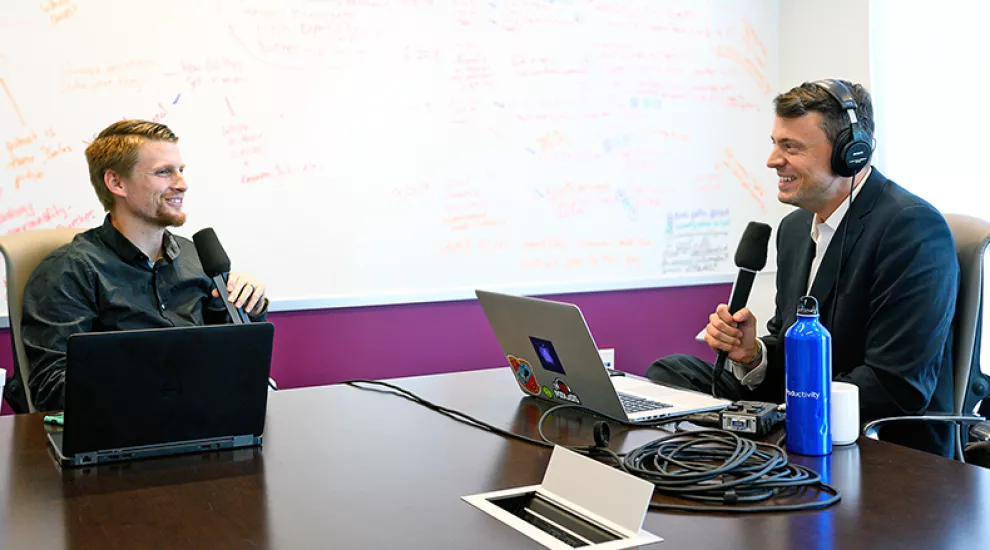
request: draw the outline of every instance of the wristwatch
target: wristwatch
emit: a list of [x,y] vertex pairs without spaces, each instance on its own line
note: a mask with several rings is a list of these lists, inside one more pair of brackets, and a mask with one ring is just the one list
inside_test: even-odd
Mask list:
[[744,363],[738,362],[736,363],[745,368],[751,369],[757,366],[762,362],[763,356],[763,347],[760,340],[758,338],[756,341],[757,347],[757,351],[749,362]]

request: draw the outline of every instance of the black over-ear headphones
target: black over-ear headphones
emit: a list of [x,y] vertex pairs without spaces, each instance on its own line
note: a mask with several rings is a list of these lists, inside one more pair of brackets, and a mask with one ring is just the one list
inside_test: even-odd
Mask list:
[[831,159],[831,168],[837,174],[844,177],[851,177],[868,165],[872,154],[872,145],[866,133],[861,127],[856,114],[858,105],[852,93],[847,86],[838,80],[827,79],[814,82],[837,100],[842,108],[847,112],[850,123],[849,128],[841,131],[834,141]]

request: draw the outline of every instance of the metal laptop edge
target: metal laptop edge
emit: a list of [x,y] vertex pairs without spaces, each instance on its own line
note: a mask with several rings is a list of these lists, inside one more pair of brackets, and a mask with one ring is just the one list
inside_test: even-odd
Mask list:
[[226,436],[197,440],[129,447],[99,451],[79,453],[67,458],[62,451],[62,432],[51,432],[47,434],[50,443],[54,449],[59,462],[62,466],[75,467],[114,463],[146,458],[188,454],[192,453],[257,446],[262,444],[263,436],[256,437],[252,434],[236,436]]

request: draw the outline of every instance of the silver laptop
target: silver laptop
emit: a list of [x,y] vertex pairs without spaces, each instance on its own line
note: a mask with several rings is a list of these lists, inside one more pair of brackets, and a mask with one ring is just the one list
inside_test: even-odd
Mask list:
[[655,422],[695,413],[723,409],[732,403],[703,393],[664,386],[635,376],[611,376],[605,367],[583,315],[576,305],[540,299],[476,290],[478,299],[522,390],[527,394],[561,403],[578,404],[609,417],[626,422]]

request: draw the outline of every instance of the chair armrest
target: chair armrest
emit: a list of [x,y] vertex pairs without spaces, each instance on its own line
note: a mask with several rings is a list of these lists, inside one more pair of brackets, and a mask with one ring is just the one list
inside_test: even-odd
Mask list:
[[935,413],[921,416],[902,416],[881,418],[870,422],[865,425],[862,430],[862,434],[866,437],[877,440],[879,429],[889,424],[908,422],[931,422],[961,424],[977,424],[986,420],[986,419],[980,416],[959,416],[948,413],[940,414]]
[[990,422],[980,422],[971,427],[969,431],[969,437],[971,441],[984,442],[990,442]]

